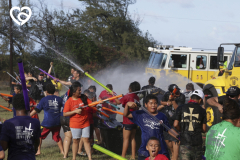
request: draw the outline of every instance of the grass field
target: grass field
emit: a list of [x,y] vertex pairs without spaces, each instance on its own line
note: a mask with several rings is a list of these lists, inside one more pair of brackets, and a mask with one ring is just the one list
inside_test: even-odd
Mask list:
[[[64,159],[62,158],[63,156],[59,153],[59,149],[57,145],[52,139],[52,135],[50,133],[49,136],[44,140],[43,141],[42,148],[41,152],[43,153],[35,158],[38,160],[55,160]],[[1,120],[6,119],[4,120],[9,119],[13,117],[13,113],[1,108],[0,109],[0,116]],[[92,155],[93,159],[98,160],[111,160],[114,159],[102,153],[98,152],[96,152],[96,153]],[[6,102],[0,97],[0,105],[7,107],[8,103]],[[39,115],[40,121],[44,120],[43,119],[43,110]],[[71,159],[72,158],[72,154],[71,147],[69,153],[69,158],[67,159]],[[9,91],[5,90],[1,90],[0,93],[4,93],[9,94]],[[80,156],[76,159],[87,159],[87,157],[80,157]],[[64,135],[61,129],[61,137],[64,138]],[[7,150],[5,153],[5,154],[7,158]],[[131,155],[127,155],[128,160],[130,156]],[[6,157],[5,159],[7,159]]]

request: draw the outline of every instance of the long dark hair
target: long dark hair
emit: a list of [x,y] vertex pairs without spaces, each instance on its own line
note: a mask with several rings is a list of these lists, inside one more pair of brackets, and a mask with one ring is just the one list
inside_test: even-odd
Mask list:
[[[76,81],[77,82],[73,82],[70,88],[69,97],[72,97],[73,93],[75,93],[77,90],[79,86],[81,89],[81,84],[80,83]],[[86,96],[83,94],[81,94],[80,97],[82,101],[84,104],[85,105],[87,105],[88,104],[87,99],[88,99],[87,96]]]
[[238,119],[240,116],[240,110],[238,104],[235,100],[231,99],[228,97],[226,97],[223,104],[223,114],[222,118],[223,120],[226,119],[232,119],[230,120]]

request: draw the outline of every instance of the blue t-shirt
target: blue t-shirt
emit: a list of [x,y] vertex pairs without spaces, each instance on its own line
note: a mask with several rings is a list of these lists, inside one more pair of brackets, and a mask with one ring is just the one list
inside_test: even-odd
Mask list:
[[34,144],[36,140],[40,138],[41,134],[40,124],[39,120],[31,118],[30,116],[17,116],[13,118],[5,121],[2,127],[1,137],[1,141],[5,141],[8,142],[8,160],[35,160],[35,155]]
[[60,116],[62,108],[62,98],[59,97],[54,95],[49,95],[45,97],[41,99],[41,100],[35,109],[38,113],[42,111],[40,110],[44,110],[44,118],[41,125],[44,127],[49,128],[53,127],[60,126]]
[[[142,110],[137,110],[139,111],[133,111],[132,114],[133,118],[129,120],[138,125],[141,129],[141,145],[138,151],[139,155],[139,156],[143,156],[148,157],[150,156],[148,151],[146,150],[146,146],[149,138],[154,137],[158,138],[161,144],[161,150],[157,153],[159,154],[163,154],[168,157],[169,157],[167,146],[164,140],[163,134],[163,130],[167,131],[166,129],[154,120],[147,113]],[[164,124],[171,128],[171,126],[170,126],[167,118],[163,113],[159,112],[158,113],[155,117],[156,117],[160,120],[162,120]]]

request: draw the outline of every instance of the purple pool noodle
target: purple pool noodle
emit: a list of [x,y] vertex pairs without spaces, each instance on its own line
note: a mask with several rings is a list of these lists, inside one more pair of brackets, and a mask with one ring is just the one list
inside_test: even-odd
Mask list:
[[29,99],[27,90],[25,77],[24,74],[24,70],[23,66],[22,59],[18,59],[17,62],[18,60],[18,65],[19,69],[20,77],[22,84],[22,90],[24,97],[25,105],[25,109],[28,111],[30,111],[29,103]]
[[[52,76],[40,68],[39,68],[35,66],[37,68],[41,71],[46,74],[50,77],[55,80],[56,78]],[[59,81],[58,79],[57,81]]]

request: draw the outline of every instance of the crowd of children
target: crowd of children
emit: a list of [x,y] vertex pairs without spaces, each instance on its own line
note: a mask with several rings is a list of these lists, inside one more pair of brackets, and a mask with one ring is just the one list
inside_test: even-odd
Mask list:
[[[41,155],[41,143],[48,135],[51,131],[53,140],[57,143],[63,158],[68,158],[69,149],[72,141],[72,159],[75,160],[78,156],[87,156],[89,160],[92,159],[93,150],[91,146],[94,142],[94,130],[97,138],[97,144],[103,144],[98,126],[99,123],[103,122],[109,118],[116,119],[116,113],[103,109],[106,108],[116,112],[116,108],[112,105],[120,105],[124,108],[123,115],[123,144],[121,156],[125,158],[128,148],[130,142],[131,146],[131,160],[135,159],[136,149],[138,149],[138,160],[164,160],[171,159],[175,160],[179,159],[184,160],[201,160],[203,156],[203,145],[202,133],[206,132],[206,111],[203,105],[205,101],[205,96],[201,90],[194,90],[192,83],[187,85],[187,94],[181,94],[179,87],[175,84],[168,85],[168,91],[164,93],[164,91],[154,86],[156,78],[152,77],[149,80],[149,86],[145,86],[141,89],[140,84],[136,81],[130,83],[128,90],[129,92],[120,99],[115,99],[108,102],[102,102],[101,111],[98,106],[90,107],[88,105],[97,100],[96,90],[96,86],[84,86],[79,77],[79,72],[73,70],[68,82],[61,81],[63,84],[70,85],[69,90],[61,97],[58,96],[58,90],[53,83],[43,82],[41,94],[37,97],[30,95],[30,117],[25,109],[24,98],[21,92],[21,85],[16,84],[13,88],[13,98],[1,96],[7,101],[13,105],[14,114],[13,118],[6,121],[3,123],[0,139],[0,159],[4,157],[4,151],[8,149],[8,159],[35,159],[35,155]],[[216,137],[219,130],[222,135],[238,135],[240,123],[240,111],[237,103],[240,93],[239,87],[230,87],[223,101],[220,105],[215,97],[209,99],[208,101],[217,107],[223,114],[223,122],[211,128],[207,135],[205,156],[209,159],[223,159],[225,152],[231,152],[230,159],[237,159],[239,156],[238,150],[234,150],[225,146],[233,142],[227,139],[224,146],[224,140],[220,141]],[[99,95],[98,100],[104,100],[112,97],[116,94],[111,83],[105,86],[113,92],[103,90]],[[141,130],[141,143],[140,148],[136,148],[136,143],[135,136],[138,126]],[[37,114],[44,110],[44,117],[41,123],[42,129],[40,131],[40,123]],[[60,134],[61,127],[63,128],[64,136],[63,142]],[[27,80],[36,80],[29,75]],[[39,84],[42,80],[42,72],[40,75]],[[37,105],[33,98],[39,100]],[[189,95],[187,103],[185,95]],[[99,116],[99,112],[106,116]],[[239,145],[238,140],[233,143]],[[86,152],[82,151],[84,146]],[[141,98],[143,98],[143,102],[141,104]],[[225,126],[230,127],[227,130]]]

